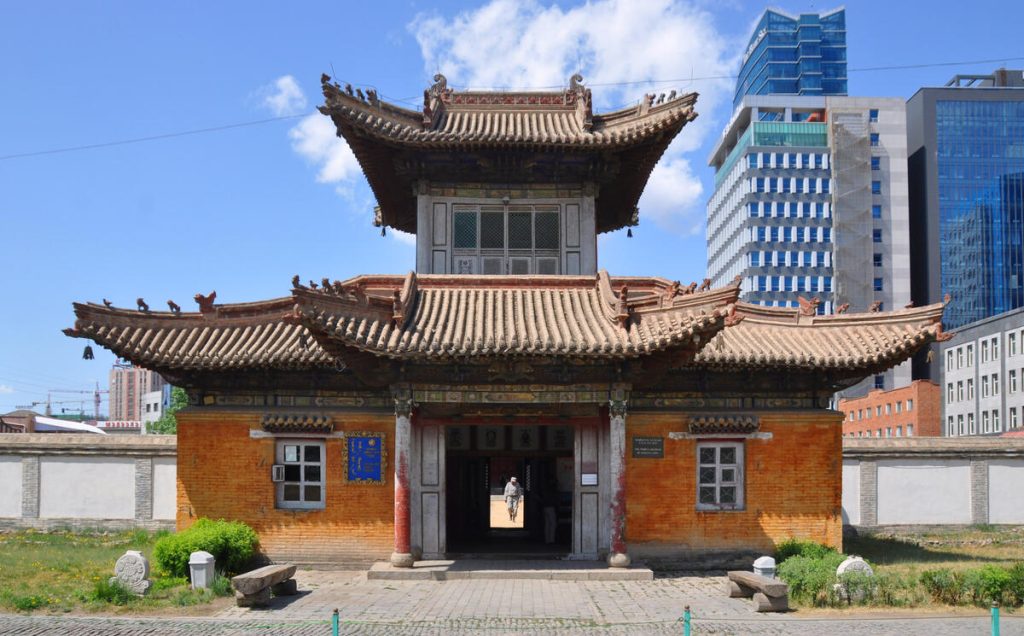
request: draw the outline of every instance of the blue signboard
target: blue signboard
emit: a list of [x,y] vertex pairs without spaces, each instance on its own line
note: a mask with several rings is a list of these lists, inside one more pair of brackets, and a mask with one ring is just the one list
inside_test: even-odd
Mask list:
[[385,459],[382,434],[363,435],[354,436],[348,435],[345,440],[346,446],[346,477],[348,482],[363,483],[383,483]]

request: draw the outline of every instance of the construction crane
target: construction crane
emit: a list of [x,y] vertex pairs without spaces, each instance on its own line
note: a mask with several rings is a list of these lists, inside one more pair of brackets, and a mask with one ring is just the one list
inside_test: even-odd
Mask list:
[[[27,405],[18,405],[14,408],[21,409],[32,409],[40,405],[45,405],[46,407],[44,415],[48,417],[52,416],[52,409],[53,405],[72,404],[78,404],[80,413],[84,416],[84,405],[86,400],[82,399],[74,400],[52,401],[50,398],[45,401],[35,401]],[[62,412],[66,412],[66,410],[61,408]]]
[[109,390],[100,390],[97,381],[95,389],[91,391],[87,390],[77,390],[51,389],[48,391],[47,408],[47,415],[50,415],[50,394],[55,393],[66,393],[89,394],[93,394],[94,410],[94,416],[98,421],[100,414],[101,394],[109,394]]

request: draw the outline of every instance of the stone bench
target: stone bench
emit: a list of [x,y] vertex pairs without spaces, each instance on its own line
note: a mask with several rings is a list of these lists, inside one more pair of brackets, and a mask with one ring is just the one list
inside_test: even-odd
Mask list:
[[727,592],[730,598],[752,598],[757,612],[777,612],[788,611],[788,585],[781,580],[769,578],[745,571],[728,571]]
[[236,592],[236,602],[239,607],[264,607],[268,605],[272,595],[277,596],[296,595],[298,586],[293,578],[296,570],[296,565],[276,564],[262,567],[246,573],[235,576],[231,580],[232,585]]

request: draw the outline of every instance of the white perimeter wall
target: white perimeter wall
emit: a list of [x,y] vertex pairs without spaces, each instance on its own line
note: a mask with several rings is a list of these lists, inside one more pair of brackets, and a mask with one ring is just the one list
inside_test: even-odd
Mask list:
[[67,457],[49,458],[45,457],[40,460],[40,489],[39,518],[124,519],[132,519],[135,515],[135,462],[133,458],[87,457]]
[[861,524],[860,513],[860,465],[858,461],[850,460],[844,460],[842,468],[842,515],[843,523],[847,525],[857,525]]
[[20,456],[0,456],[0,517],[20,517],[22,512],[22,461]]
[[877,525],[924,524],[968,524],[972,523],[971,508],[971,483],[970,462],[966,460],[922,460],[901,459],[879,461],[877,465]]
[[997,460],[989,460],[988,471],[988,483],[989,523],[998,524],[1024,524],[1024,459],[1013,459]]
[[153,458],[153,519],[164,520],[174,520],[176,516],[176,458],[172,457]]

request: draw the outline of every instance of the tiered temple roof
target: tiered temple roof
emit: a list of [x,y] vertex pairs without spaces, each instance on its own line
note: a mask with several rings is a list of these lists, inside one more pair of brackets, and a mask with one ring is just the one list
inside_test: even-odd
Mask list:
[[75,304],[76,324],[66,335],[88,338],[140,366],[182,374],[199,371],[310,370],[347,365],[357,356],[432,364],[481,361],[517,357],[589,360],[594,363],[675,354],[688,366],[718,370],[746,369],[836,372],[844,376],[865,375],[903,361],[934,340],[946,338],[940,323],[944,304],[895,311],[821,316],[799,309],[770,309],[738,301],[739,285],[701,291],[659,278],[610,277],[603,270],[595,277],[390,275],[368,276],[307,286],[294,283],[291,297],[256,303],[205,306],[199,313],[137,311],[92,304]]
[[421,179],[443,183],[459,182],[509,184],[590,182],[613,187],[598,191],[595,203],[598,232],[610,231],[633,223],[637,202],[655,164],[684,125],[695,118],[696,93],[644,96],[639,104],[601,115],[592,112],[590,90],[582,86],[579,74],[572,78],[566,90],[542,92],[453,91],[442,74],[435,76],[435,84],[426,91],[421,112],[381,101],[375,92],[342,88],[325,75],[322,80],[325,103],[319,110],[333,119],[339,135],[345,138],[360,163],[380,206],[380,223],[411,233],[416,233],[416,187]]

